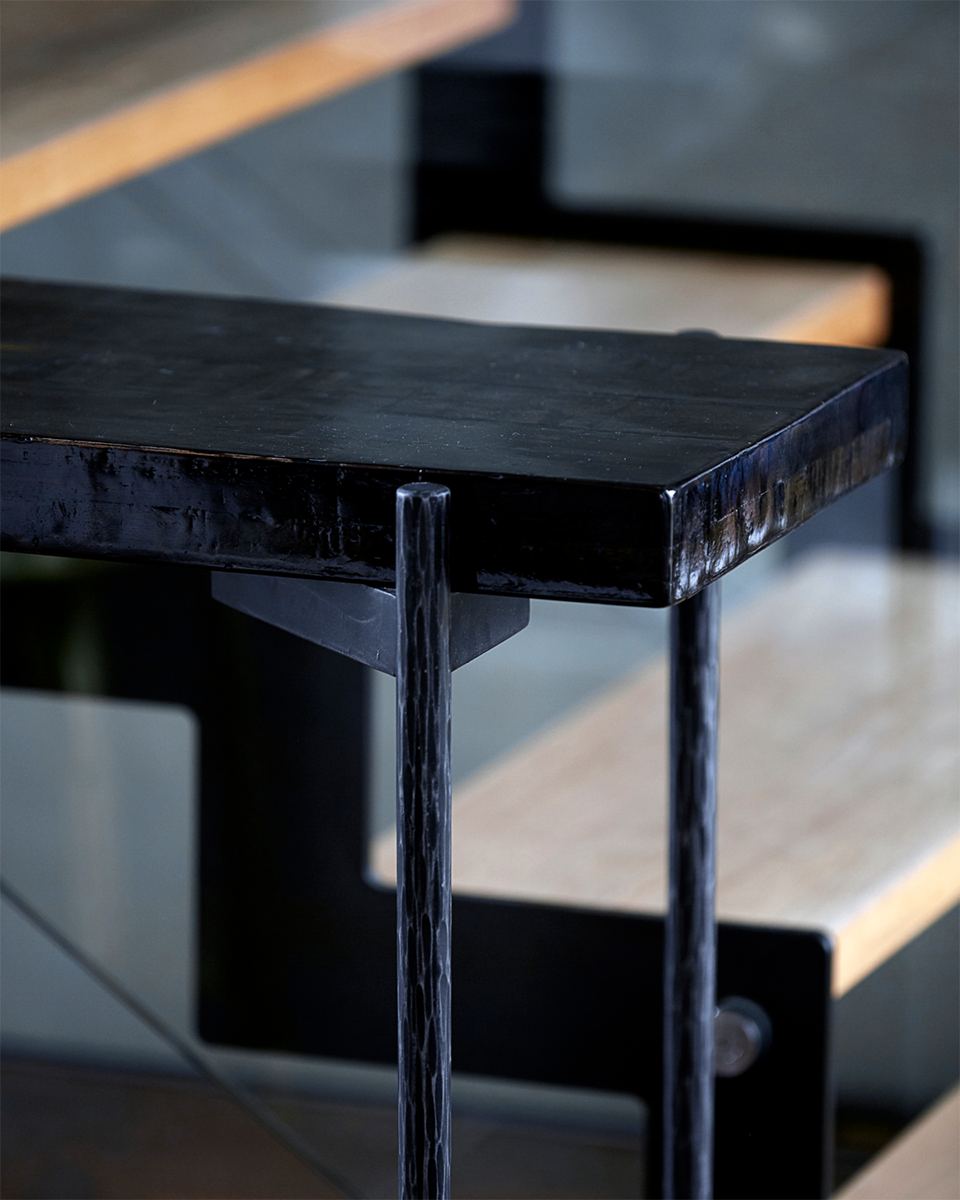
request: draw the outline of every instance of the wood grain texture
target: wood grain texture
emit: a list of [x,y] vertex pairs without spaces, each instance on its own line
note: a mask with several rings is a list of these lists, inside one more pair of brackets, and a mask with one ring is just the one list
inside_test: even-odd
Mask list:
[[[960,899],[960,815],[958,811],[958,676],[960,584],[953,566],[849,553],[823,556],[791,571],[781,583],[725,623],[721,639],[719,788],[718,917],[733,921],[825,930],[836,940],[833,991],[840,995]],[[454,800],[454,886],[460,892],[641,912],[664,910],[666,891],[666,671],[663,662],[628,679],[462,786]],[[378,871],[391,867],[378,844]]]
[[913,1123],[873,1161],[836,1194],[836,1200],[958,1200],[960,1196],[960,1092],[955,1088]]
[[866,346],[883,344],[890,325],[890,283],[881,270],[861,265],[764,259],[727,254],[553,242],[516,238],[446,235],[413,252],[382,274],[324,297],[324,302],[377,310],[458,319],[580,328],[673,332],[691,328],[712,329],[723,336]]
[[[121,6],[120,19],[105,20],[102,5],[73,0],[46,25],[32,11],[65,7],[40,0],[4,0],[5,42],[2,105],[3,164],[0,173],[0,228],[10,227],[363,82],[449,50],[507,24],[515,11],[511,0],[202,0]],[[91,10],[91,27],[84,32],[73,15],[81,7]],[[67,19],[67,33],[57,36]]]
[[494,326],[319,307],[9,281],[4,282],[3,533],[7,549],[163,561],[390,584],[394,577],[393,498],[397,485],[424,477],[450,487],[456,509],[451,572],[456,591],[666,606],[686,598],[850,490],[898,462],[904,450],[907,365],[894,351],[685,336]]

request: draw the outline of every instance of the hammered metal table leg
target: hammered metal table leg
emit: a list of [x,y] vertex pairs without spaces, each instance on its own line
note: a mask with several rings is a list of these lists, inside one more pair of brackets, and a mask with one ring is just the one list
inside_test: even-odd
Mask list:
[[450,1193],[450,970],[451,892],[450,859],[450,733],[451,707],[449,543],[449,490],[436,485],[416,483],[398,489],[396,526],[398,777],[398,878],[397,901],[399,1089],[399,1193],[401,1200],[448,1200]]
[[715,877],[719,593],[715,584],[675,607],[671,613],[671,662],[669,903],[665,935],[664,1108],[664,1196],[669,1200],[707,1200],[712,1194],[713,1105],[713,1033],[716,997],[716,935],[714,911]]

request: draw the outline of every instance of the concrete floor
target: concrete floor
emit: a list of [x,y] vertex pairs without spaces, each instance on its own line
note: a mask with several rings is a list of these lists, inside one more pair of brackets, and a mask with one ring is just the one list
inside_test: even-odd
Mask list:
[[[373,1198],[396,1197],[397,1132],[395,1106],[382,1103],[337,1100],[289,1091],[268,1090],[260,1097],[300,1135],[330,1172],[326,1180],[262,1128],[235,1101],[205,1081],[190,1077],[23,1059],[7,1059],[3,1068],[3,1196],[13,1200],[60,1198],[115,1200],[170,1200],[335,1197],[350,1194]],[[453,1196],[462,1200],[610,1198],[620,1200],[642,1195],[642,1126],[638,1108],[634,1128],[600,1130],[542,1118],[497,1117],[461,1101],[453,1118]]]

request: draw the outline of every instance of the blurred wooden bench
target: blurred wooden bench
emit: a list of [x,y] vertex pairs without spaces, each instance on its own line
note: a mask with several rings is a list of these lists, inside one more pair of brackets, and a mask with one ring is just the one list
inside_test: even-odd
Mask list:
[[[953,569],[925,561],[845,554],[822,558],[787,576],[777,588],[725,624],[722,641],[719,906],[720,918],[752,924],[821,929],[834,940],[833,992],[841,995],[960,899],[957,716],[958,580]],[[627,329],[712,328],[727,336],[874,344],[884,337],[890,314],[886,277],[869,267],[451,234],[411,253],[403,262],[332,297],[343,305],[478,320]],[[665,908],[666,664],[661,662],[592,701],[462,787],[455,800],[454,884],[462,892],[640,912],[660,912]],[[384,879],[392,877],[392,842],[386,837],[374,850],[375,870]]]
[[0,228],[7,228],[195,152],[221,140],[389,72],[399,70],[497,30],[513,18],[513,0],[316,0],[273,0],[268,4],[231,0],[197,0],[173,5],[150,0],[89,3],[81,0],[6,0],[3,6],[2,165],[0,172]]
[[[841,995],[960,900],[959,716],[960,580],[954,567],[933,562],[846,552],[819,556],[785,573],[780,582],[725,622],[721,640],[718,905],[719,919],[750,924],[823,930],[834,942],[832,991]],[[459,892],[641,913],[664,911],[666,866],[666,664],[660,661],[596,698],[475,777],[454,794],[453,881]],[[375,873],[392,878],[394,849],[389,835],[374,846]]]
[[957,1200],[960,1195],[960,1092],[955,1088],[912,1124],[872,1162],[836,1194],[836,1200]]
[[469,320],[562,327],[667,332],[693,328],[714,330],[724,336],[868,346],[883,344],[891,320],[889,279],[877,268],[853,264],[767,259],[729,254],[557,242],[502,237],[446,235],[412,251],[391,266],[354,285],[322,297],[324,302],[368,309]]

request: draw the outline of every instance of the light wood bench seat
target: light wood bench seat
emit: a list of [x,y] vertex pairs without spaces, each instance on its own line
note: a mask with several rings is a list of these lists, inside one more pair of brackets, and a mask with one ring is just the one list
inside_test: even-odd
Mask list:
[[860,264],[769,259],[728,254],[473,235],[446,235],[414,250],[380,273],[322,298],[323,302],[376,310],[457,319],[558,327],[668,332],[692,328],[709,329],[728,337],[875,346],[885,341],[890,321],[890,282],[881,270]]
[[960,1091],[956,1087],[916,1120],[875,1159],[836,1194],[836,1200],[958,1200],[960,1196]]
[[5,0],[3,7],[2,170],[0,177],[0,229],[11,227],[364,82],[438,55],[508,24],[517,11],[511,0],[276,0],[264,5],[238,0],[193,0],[188,4],[108,0],[86,5],[70,0]]
[[[953,566],[847,552],[816,557],[784,574],[781,581],[724,623],[721,645],[718,908],[722,920],[825,930],[835,941],[833,992],[841,995],[960,899],[960,810],[958,806],[958,641],[960,582]],[[625,680],[483,772],[454,794],[453,886],[461,892],[636,912],[665,910],[667,667],[661,662]],[[386,880],[395,872],[392,834],[374,846],[375,871]]]

